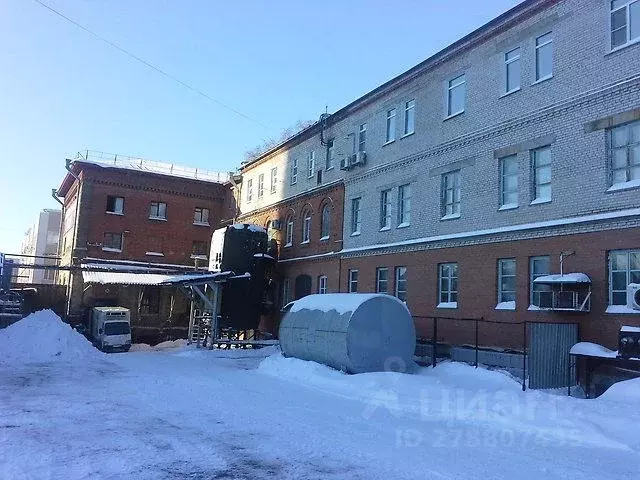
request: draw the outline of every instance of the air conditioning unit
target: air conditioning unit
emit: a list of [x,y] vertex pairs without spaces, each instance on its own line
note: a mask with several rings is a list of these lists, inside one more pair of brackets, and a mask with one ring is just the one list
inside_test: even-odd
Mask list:
[[355,164],[358,165],[362,166],[366,164],[367,157],[366,152],[362,151],[363,152],[358,152],[356,156]]
[[340,169],[343,170],[349,170],[353,168],[356,156],[355,154],[353,155],[348,155],[344,158],[341,160]]
[[271,221],[271,228],[277,230],[281,230],[282,226],[282,222],[280,219],[276,219]]
[[632,283],[627,286],[627,307],[636,310],[640,310],[640,284]]
[[538,307],[541,308],[545,309],[549,309],[553,308],[553,292],[549,291],[543,291],[539,292],[539,303]]

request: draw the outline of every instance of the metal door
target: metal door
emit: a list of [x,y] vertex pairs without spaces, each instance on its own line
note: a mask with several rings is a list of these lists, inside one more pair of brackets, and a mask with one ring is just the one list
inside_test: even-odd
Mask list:
[[[528,352],[527,367],[529,379],[529,388],[536,389],[546,389],[567,387],[570,380],[568,372],[570,362],[569,353],[572,346],[578,342],[578,325],[571,323],[528,323],[529,348]],[[576,383],[571,379],[572,384]]]

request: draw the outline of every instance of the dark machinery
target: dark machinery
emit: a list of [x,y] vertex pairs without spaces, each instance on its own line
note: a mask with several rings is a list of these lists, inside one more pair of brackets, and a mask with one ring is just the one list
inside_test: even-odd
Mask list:
[[623,326],[619,332],[619,343],[618,356],[623,359],[636,358],[640,358],[640,327]]

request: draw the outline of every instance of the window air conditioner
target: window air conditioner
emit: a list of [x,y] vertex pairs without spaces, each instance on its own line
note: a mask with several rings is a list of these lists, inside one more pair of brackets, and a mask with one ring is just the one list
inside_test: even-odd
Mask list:
[[358,152],[355,163],[362,166],[366,164],[367,157],[366,152],[362,151],[363,152]]
[[549,309],[553,308],[553,293],[550,291],[542,291],[540,292],[539,293],[539,303],[538,307],[540,308]]
[[627,286],[627,307],[636,310],[640,310],[640,284],[636,283],[632,283]]

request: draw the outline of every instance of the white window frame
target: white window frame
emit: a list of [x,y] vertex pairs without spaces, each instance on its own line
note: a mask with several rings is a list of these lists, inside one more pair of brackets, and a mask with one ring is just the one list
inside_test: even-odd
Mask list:
[[[500,209],[502,210],[514,208],[518,207],[519,202],[518,201],[518,176],[519,164],[517,154],[508,156],[499,159],[500,176],[499,180],[500,184]],[[507,185],[507,179],[511,178],[515,178],[515,186],[508,188]],[[515,173],[507,173],[507,165],[515,164]],[[515,194],[515,202],[507,200],[508,196],[512,195]]]
[[[626,305],[626,287],[631,283],[640,282],[640,268],[634,269],[631,261],[632,255],[639,257],[638,261],[640,262],[640,249],[627,249],[623,250],[612,250],[608,252],[608,302],[609,306],[620,305]],[[624,290],[616,289],[613,288],[613,278],[616,273],[620,273],[625,271],[625,286]],[[626,255],[626,266],[622,269],[613,269],[613,255]],[[624,299],[623,303],[613,303],[613,298],[615,293],[621,294]]]
[[415,99],[405,102],[404,117],[404,131],[403,136],[407,136],[415,133]]
[[258,177],[258,187],[257,196],[258,198],[262,198],[264,194],[264,174],[260,174]]
[[[505,68],[504,73],[504,96],[515,92],[521,89],[521,48],[517,47],[507,52],[505,52],[504,57]],[[518,84],[511,88],[510,88],[510,81],[515,72],[510,71],[514,68],[517,68],[516,83]]]
[[327,275],[320,275],[318,278],[318,294],[327,294],[328,292],[327,283],[328,285],[328,279]]
[[364,123],[360,125],[358,135],[358,152],[366,152],[366,139],[367,125],[368,124]]
[[306,244],[310,242],[311,230],[311,223],[312,219],[310,210],[309,212],[308,210],[305,214],[303,221],[302,238],[301,244]]
[[298,160],[299,159],[296,158],[292,159],[292,163],[290,173],[290,184],[294,186],[297,182],[298,170]]
[[349,283],[348,288],[348,293],[357,293],[358,289],[358,276],[359,274],[358,269],[349,269],[349,274],[348,279]]
[[379,225],[381,231],[390,230],[392,221],[391,206],[391,189],[387,189],[380,192],[380,216]]
[[335,142],[335,140],[336,139],[332,138],[327,140],[326,153],[326,163],[325,168],[326,170],[330,170],[334,168],[333,162],[334,158]]
[[[534,61],[535,79],[535,83],[544,81],[553,77],[553,59],[554,55],[553,46],[553,32],[548,32],[535,38],[535,57]],[[551,49],[551,72],[541,76],[540,67],[541,50],[546,48]],[[542,38],[548,36],[548,39],[541,41]]]
[[[326,203],[321,210],[321,219],[320,217],[321,225],[320,233],[321,237],[320,240],[327,240],[330,238],[331,226],[331,208],[329,203]],[[326,216],[324,215],[327,211]]]
[[[459,274],[458,269],[458,265],[456,262],[438,263],[438,308],[457,308],[459,287],[458,282]],[[447,285],[447,289],[443,290],[442,286],[443,280],[446,280]],[[444,276],[444,268],[448,266],[448,274]],[[453,289],[453,282],[454,278],[456,283],[456,289]]]
[[291,302],[291,281],[289,278],[285,278],[283,282],[282,307],[286,306],[287,304]]
[[[167,206],[166,202],[151,202],[150,206],[149,219],[158,220],[167,220]],[[155,207],[155,214],[154,211],[154,205]],[[163,208],[160,207],[163,206]]]
[[[394,294],[397,298],[406,303],[407,299],[407,280],[408,272],[406,266],[395,266],[395,277]],[[404,274],[404,278],[400,277]]]
[[[541,276],[549,275],[551,268],[551,257],[547,255],[541,255],[537,256],[533,256],[529,257],[529,299],[530,305],[537,305],[540,303],[535,301],[537,293],[552,290],[549,285],[533,283],[535,279]],[[536,271],[536,263],[541,261],[546,262],[548,267],[546,272]]]
[[[376,293],[388,293],[388,267],[376,267]],[[384,272],[384,278],[381,277]],[[384,288],[382,288],[382,284],[384,284]]]
[[[103,241],[102,250],[109,252],[122,252],[123,248],[123,244],[124,240],[122,232],[104,232],[103,237]],[[110,245],[106,245],[106,240],[108,234],[110,239],[119,238],[119,247],[115,247]]]
[[210,213],[208,208],[200,207],[194,207],[194,220],[193,224],[195,225],[210,226],[209,219],[209,213]]
[[361,231],[361,217],[362,197],[357,197],[352,199],[351,204],[351,235],[360,235]]
[[[609,172],[609,182],[610,186],[623,187],[627,186],[629,187],[636,186],[640,187],[640,120],[636,120],[607,130],[608,142]],[[627,142],[623,145],[615,146],[613,141],[615,133],[626,129]],[[616,166],[615,161],[615,153],[624,151],[625,158],[625,162],[624,166]],[[625,181],[620,181],[616,180],[616,172],[624,172]],[[638,130],[637,137],[632,139],[632,134],[634,130]],[[636,163],[632,163],[633,157],[632,150],[635,150]]]
[[[614,51],[639,42],[640,40],[640,33],[636,38],[631,38],[631,20],[630,9],[631,5],[638,3],[640,0],[629,0],[616,7],[613,6],[614,2],[610,2],[609,27],[609,42],[610,50]],[[617,31],[623,28],[625,29],[625,42],[619,45],[613,46],[613,32],[614,34],[612,19],[614,14],[623,9],[625,10],[625,26],[615,30]],[[640,18],[636,19],[636,22],[640,23]],[[640,8],[637,4],[636,8]],[[640,10],[638,10],[639,14],[640,17]]]
[[390,143],[395,141],[396,135],[396,108],[392,108],[387,111],[386,122],[386,132],[385,143]]
[[[451,79],[447,82],[447,118],[455,116],[460,114],[465,111],[466,103],[466,74],[463,74]],[[462,89],[463,95],[462,108],[453,112],[452,108],[452,103],[453,93],[458,89]]]
[[[507,302],[516,302],[517,284],[517,264],[515,258],[502,258],[498,260],[498,286],[497,290],[498,296],[497,300],[499,304]],[[513,290],[503,288],[503,280],[509,278],[513,278]],[[513,265],[513,274],[505,274],[505,265],[508,263]]]
[[277,189],[277,171],[278,171],[277,167],[273,167],[272,169],[271,167],[270,180],[270,192],[271,194],[275,194]]
[[314,152],[313,150],[309,152],[307,164],[308,172],[307,170],[308,176],[308,178],[313,178],[315,175],[316,168],[315,167],[315,150]]
[[247,182],[247,192],[246,199],[247,203],[251,203],[253,198],[253,179],[248,179]]
[[397,218],[398,224],[398,228],[403,228],[411,225],[411,184],[403,184],[398,187],[398,213]]
[[291,247],[293,243],[293,239],[294,223],[293,216],[292,218],[291,216],[287,218],[286,225],[286,234],[285,236],[286,240],[285,247]]
[[[551,147],[550,145],[531,150],[531,152],[532,192],[532,200],[531,204],[546,203],[552,201],[552,165],[553,161]],[[541,172],[544,168],[549,170],[549,181],[541,181]],[[548,163],[540,163],[541,153],[547,151],[548,151]],[[548,196],[542,196],[541,191],[544,186],[548,186],[549,190]]]
[[[459,218],[461,213],[461,170],[455,170],[442,174],[441,187],[441,208],[442,220]],[[448,193],[451,192],[450,199]]]

